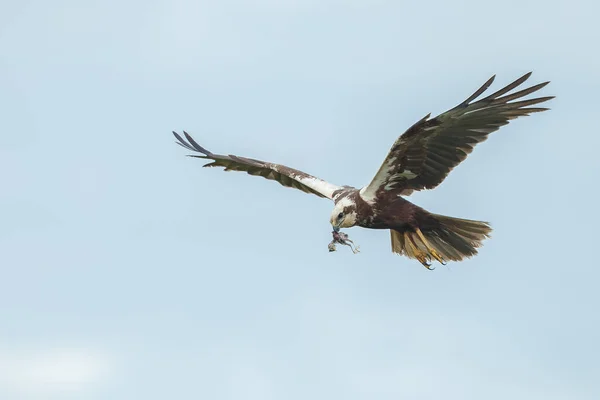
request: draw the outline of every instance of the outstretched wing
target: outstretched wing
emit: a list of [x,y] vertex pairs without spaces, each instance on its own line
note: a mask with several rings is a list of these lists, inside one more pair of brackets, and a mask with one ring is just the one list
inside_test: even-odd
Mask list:
[[529,107],[553,99],[554,95],[526,100],[514,101],[545,87],[550,82],[545,82],[511,94],[506,94],[520,85],[530,77],[530,72],[498,91],[482,99],[472,102],[478,97],[491,85],[495,77],[493,76],[471,96],[459,105],[432,119],[429,114],[415,124],[397,139],[377,173],[369,185],[361,189],[361,196],[368,201],[374,201],[380,193],[392,191],[397,194],[408,195],[415,190],[430,189],[435,187],[443,181],[452,169],[462,162],[478,143],[485,141],[490,133],[509,123],[510,120],[536,112],[544,111],[549,108]]
[[187,141],[182,138],[179,134],[173,132],[178,141],[178,144],[187,149],[196,152],[203,154],[201,155],[190,155],[190,157],[200,158],[213,160],[203,167],[224,167],[226,171],[244,171],[251,175],[259,176],[279,182],[283,186],[295,188],[322,197],[333,199],[333,193],[337,190],[343,189],[342,187],[329,183],[306,173],[281,165],[248,158],[231,155],[223,155],[215,154],[207,150],[194,141],[194,140],[188,133],[183,131]]

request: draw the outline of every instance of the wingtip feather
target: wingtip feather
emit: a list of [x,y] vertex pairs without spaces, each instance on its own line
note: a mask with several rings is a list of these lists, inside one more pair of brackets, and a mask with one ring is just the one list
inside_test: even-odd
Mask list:
[[195,151],[202,153],[208,156],[212,154],[212,153],[201,146],[184,130],[183,132],[188,142]]
[[467,106],[470,102],[474,100],[487,90],[492,84],[494,82],[496,75],[494,74],[478,89],[470,96],[465,100],[458,106]]
[[172,131],[177,140],[177,142],[176,143],[190,151],[196,151],[193,147],[188,144],[179,134],[174,131]]

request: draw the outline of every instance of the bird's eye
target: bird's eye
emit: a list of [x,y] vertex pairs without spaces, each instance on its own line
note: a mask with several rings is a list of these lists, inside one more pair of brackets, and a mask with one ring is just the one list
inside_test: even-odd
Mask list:
[[337,217],[339,219],[343,218],[344,214],[343,212],[340,212]]

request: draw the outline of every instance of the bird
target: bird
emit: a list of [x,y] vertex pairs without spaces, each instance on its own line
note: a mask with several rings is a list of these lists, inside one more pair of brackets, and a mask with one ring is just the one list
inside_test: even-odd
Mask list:
[[276,181],[282,185],[332,200],[334,204],[329,221],[333,229],[334,238],[339,236],[340,229],[356,226],[369,229],[390,230],[391,252],[418,261],[428,269],[433,269],[432,263],[436,261],[444,265],[449,261],[458,262],[476,255],[484,240],[489,239],[492,229],[488,222],[444,216],[425,210],[405,198],[416,191],[433,189],[441,184],[452,170],[468,157],[476,145],[486,140],[490,134],[514,119],[550,109],[536,106],[556,96],[547,96],[523,100],[524,97],[545,87],[550,81],[541,83],[513,92],[532,76],[530,72],[486,97],[480,98],[494,82],[495,74],[469,97],[453,108],[433,118],[430,113],[415,123],[397,138],[371,181],[365,186],[358,188],[348,185],[338,186],[302,171],[284,165],[233,155],[222,155],[214,153],[201,146],[184,130],[182,136],[173,131],[178,144],[195,153],[188,156],[210,160],[204,167],[223,167],[225,171],[242,171],[252,175]]

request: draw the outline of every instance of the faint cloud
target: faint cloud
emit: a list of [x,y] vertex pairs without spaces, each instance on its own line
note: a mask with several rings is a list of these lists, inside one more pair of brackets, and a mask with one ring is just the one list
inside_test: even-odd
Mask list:
[[98,352],[80,348],[55,348],[50,350],[24,351],[0,350],[0,393],[5,392],[24,395],[44,396],[67,392],[78,392],[106,380],[110,373],[110,362],[106,356]]

